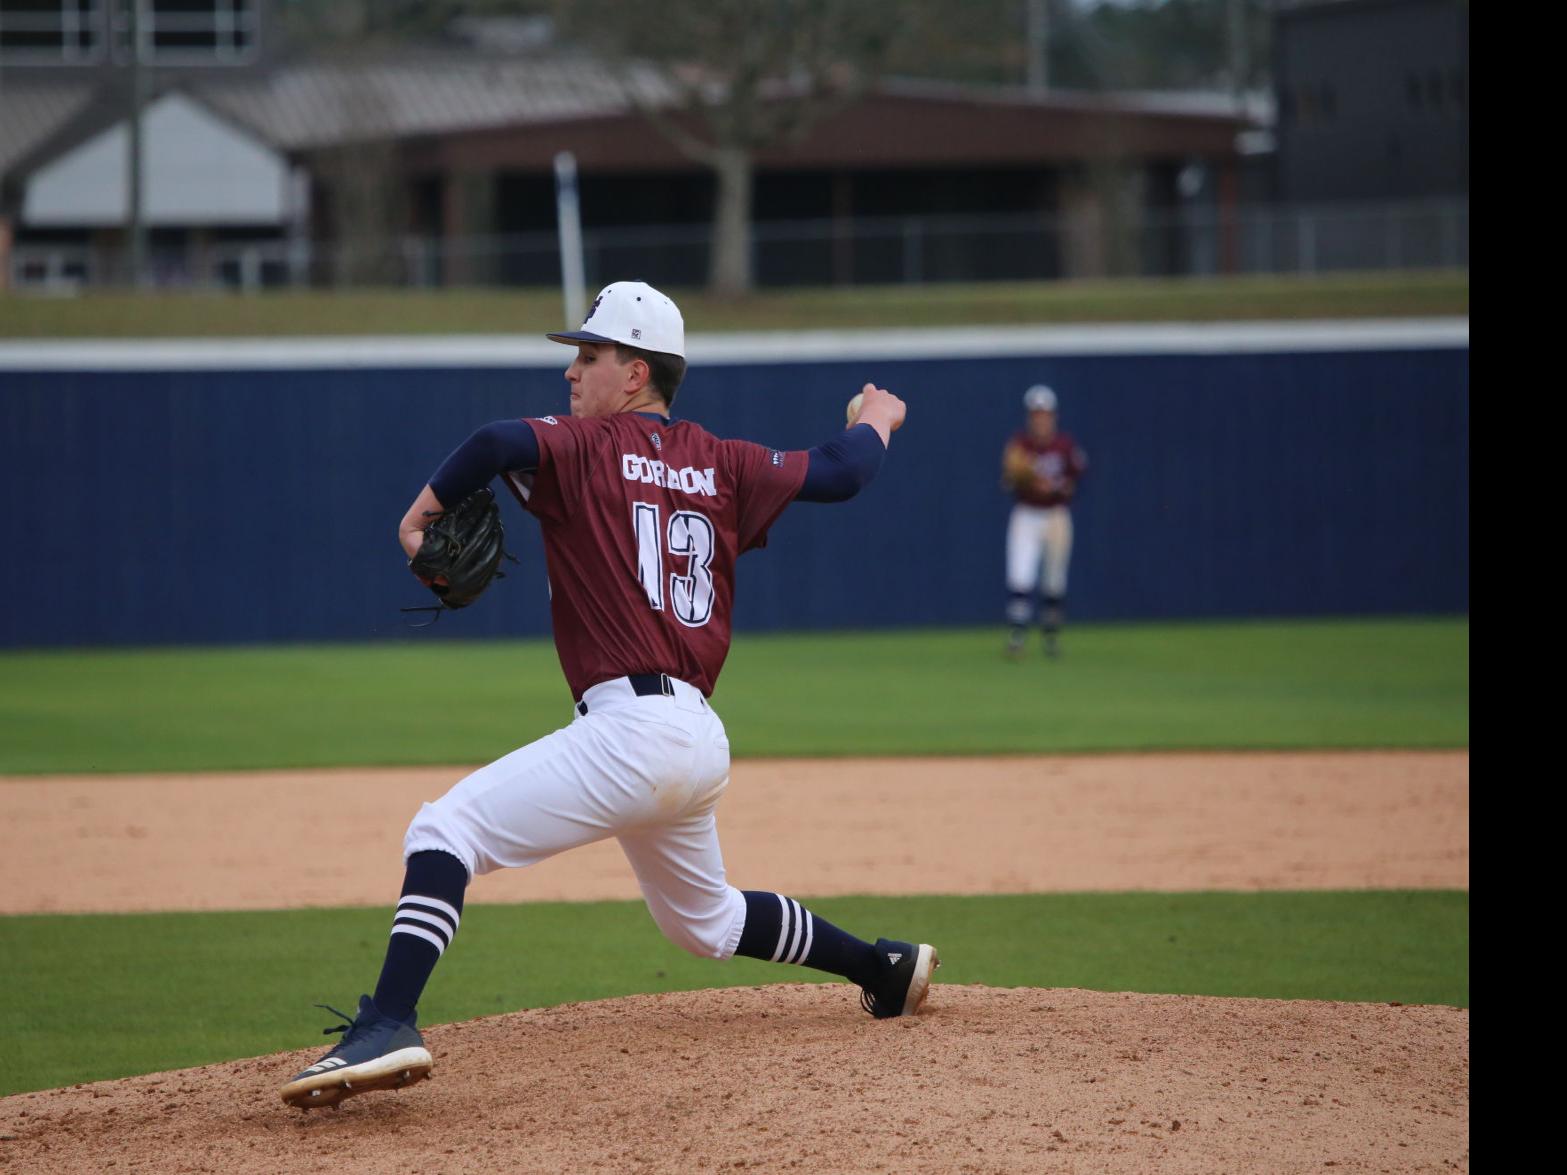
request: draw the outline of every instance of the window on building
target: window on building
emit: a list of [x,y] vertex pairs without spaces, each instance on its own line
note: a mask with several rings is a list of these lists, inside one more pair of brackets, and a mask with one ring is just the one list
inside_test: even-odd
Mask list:
[[105,43],[105,0],[0,0],[0,59],[38,63],[89,64],[101,58]]
[[[140,0],[141,34],[150,61],[174,64],[234,64],[253,59],[259,42],[258,0]],[[116,54],[122,59],[129,57],[130,21],[123,10],[116,15]]]

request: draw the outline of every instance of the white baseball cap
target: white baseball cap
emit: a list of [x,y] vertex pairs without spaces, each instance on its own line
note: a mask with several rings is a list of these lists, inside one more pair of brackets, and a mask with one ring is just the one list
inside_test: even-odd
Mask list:
[[1041,384],[1030,387],[1024,395],[1024,406],[1031,411],[1049,411],[1053,412],[1057,410],[1057,396],[1050,387]]
[[673,300],[643,282],[617,282],[603,288],[591,306],[580,330],[552,333],[546,337],[561,343],[619,343],[650,351],[685,357],[684,328],[682,315]]

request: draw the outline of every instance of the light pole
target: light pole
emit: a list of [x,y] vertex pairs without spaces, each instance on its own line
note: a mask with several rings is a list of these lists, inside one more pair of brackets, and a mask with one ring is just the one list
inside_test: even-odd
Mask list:
[[145,78],[143,68],[143,26],[141,18],[142,0],[128,0],[131,90],[131,107],[129,123],[128,168],[128,218],[129,282],[134,289],[144,285],[146,257],[146,230],[142,197],[143,135],[143,111],[145,100]]

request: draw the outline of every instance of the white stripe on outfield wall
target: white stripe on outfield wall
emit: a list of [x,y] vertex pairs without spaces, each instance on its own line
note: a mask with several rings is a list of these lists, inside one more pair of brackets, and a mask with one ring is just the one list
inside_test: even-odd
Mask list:
[[[1469,348],[1468,317],[1427,319],[1081,325],[1065,327],[1012,326],[852,331],[817,331],[689,335],[688,360],[699,365],[892,359],[965,358],[1070,355],[1264,353]],[[570,351],[541,337],[476,335],[431,337],[377,336],[320,338],[0,341],[0,371],[286,370],[356,368],[565,368]]]

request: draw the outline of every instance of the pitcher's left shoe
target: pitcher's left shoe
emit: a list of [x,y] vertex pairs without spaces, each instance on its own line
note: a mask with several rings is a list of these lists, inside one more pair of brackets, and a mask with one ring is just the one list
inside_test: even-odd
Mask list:
[[927,944],[913,944],[894,940],[878,939],[875,948],[879,963],[880,974],[872,984],[862,988],[862,1007],[876,1018],[889,1018],[916,1014],[927,995],[932,973],[940,964],[936,948]]
[[299,1073],[281,1089],[283,1102],[305,1110],[335,1106],[345,1098],[372,1091],[397,1088],[429,1077],[433,1060],[413,1022],[407,1023],[381,1015],[370,996],[364,994],[360,999],[358,1017],[351,1019],[333,1007],[317,1005],[343,1018],[344,1024],[324,1030],[325,1034],[344,1032],[343,1040],[320,1060]]

